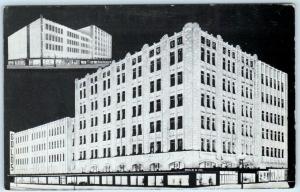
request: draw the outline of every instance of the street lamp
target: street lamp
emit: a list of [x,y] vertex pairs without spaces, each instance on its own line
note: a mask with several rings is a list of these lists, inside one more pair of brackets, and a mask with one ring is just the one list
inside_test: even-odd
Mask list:
[[241,189],[245,188],[244,187],[243,182],[244,177],[243,179],[243,174],[244,164],[245,156],[241,155],[239,158],[239,166],[241,169]]

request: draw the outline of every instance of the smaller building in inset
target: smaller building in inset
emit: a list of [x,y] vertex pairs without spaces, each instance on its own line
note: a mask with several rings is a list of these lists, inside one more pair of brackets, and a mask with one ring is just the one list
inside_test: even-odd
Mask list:
[[69,67],[75,68],[76,67],[81,67],[85,68],[90,67],[97,67],[109,64],[112,56],[112,36],[94,25],[89,26],[76,30],[70,28],[44,18],[41,15],[41,17],[20,29],[8,37],[8,68],[29,67],[56,67],[60,68]]

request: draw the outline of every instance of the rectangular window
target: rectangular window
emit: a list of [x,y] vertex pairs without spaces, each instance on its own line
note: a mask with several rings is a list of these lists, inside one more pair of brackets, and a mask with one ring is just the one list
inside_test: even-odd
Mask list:
[[154,133],[154,122],[150,122],[150,133]]
[[205,82],[204,77],[205,79],[204,75],[204,71],[201,71],[201,83],[204,84],[205,84]]
[[183,77],[182,72],[178,72],[177,75],[177,83],[178,85],[182,84],[183,80]]
[[203,47],[201,47],[201,60],[204,61],[205,61],[205,51]]
[[133,91],[132,92],[133,96],[131,97],[136,98],[136,87],[133,87]]
[[156,61],[156,69],[157,71],[161,70],[161,59],[159,57]]
[[175,130],[175,118],[173,117],[171,118],[170,119],[170,130]]
[[157,79],[156,83],[157,85],[157,91],[160,91],[161,89],[161,79]]
[[183,98],[182,94],[178,94],[177,97],[177,106],[182,106],[183,104]]
[[183,140],[182,139],[178,139],[177,142],[178,144],[177,151],[182,151],[183,149]]
[[178,48],[178,62],[181,62],[183,59],[183,52],[181,47],[179,50]]
[[142,125],[140,124],[138,124],[138,135],[142,135]]
[[153,73],[154,71],[154,61],[151,61],[150,64],[150,73]]
[[170,141],[170,150],[168,151],[172,152],[175,151],[175,140],[173,139],[171,140]]
[[170,108],[174,108],[175,106],[175,96],[170,96]]
[[140,84],[138,87],[138,96],[142,96],[142,86]]
[[171,74],[170,77],[170,85],[171,87],[175,85],[175,74]]
[[150,113],[153,113],[154,111],[154,101],[151,101],[150,104]]
[[150,84],[150,93],[154,92],[154,81],[151,81]]
[[177,123],[177,129],[182,129],[183,127],[182,116],[178,116]]
[[138,114],[136,115],[141,116],[142,112],[142,105],[138,105]]
[[157,141],[156,144],[156,153],[160,153],[161,151],[161,141]]
[[132,136],[136,136],[136,125],[133,125],[132,130]]
[[142,150],[143,152],[142,148],[142,144],[138,144],[138,154],[142,154]]
[[160,132],[161,130],[161,121],[159,120],[157,121],[156,122],[156,132]]
[[174,52],[170,52],[170,65],[176,64],[175,63],[175,53]]
[[141,77],[142,75],[142,66],[139,66],[138,69],[138,76]]
[[160,100],[156,100],[156,111],[161,111],[161,100],[159,99]]

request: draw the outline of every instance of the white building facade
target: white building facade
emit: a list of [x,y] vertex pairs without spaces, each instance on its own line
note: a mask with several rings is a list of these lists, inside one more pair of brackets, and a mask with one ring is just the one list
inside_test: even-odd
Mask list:
[[70,163],[72,160],[72,138],[71,140],[72,131],[74,128],[74,119],[67,117],[62,119],[61,119],[19,132],[10,132],[10,139],[11,143],[10,152],[10,174],[22,174],[63,173],[69,172],[71,168]]
[[[197,23],[187,23],[182,31],[170,37],[166,35],[159,42],[152,45],[144,45],[142,50],[131,55],[127,54],[125,58],[81,79],[75,81],[75,152],[74,171],[87,171],[96,170],[100,171],[135,170],[169,170],[173,168],[191,168],[207,166],[214,167],[239,167],[239,159],[243,158],[247,167],[268,168],[287,168],[287,74],[271,67],[258,60],[256,55],[251,55],[241,50],[239,46],[234,47],[223,41],[220,36],[215,37],[201,30]],[[264,85],[260,76],[264,76],[269,83]],[[97,141],[91,139],[96,133]],[[83,144],[81,138],[86,138]]]
[[168,171],[176,169],[230,169],[232,172],[220,172],[220,183],[227,183],[237,179],[239,173],[233,170],[241,167],[241,158],[243,162],[243,168],[261,170],[259,174],[260,180],[285,180],[286,176],[288,153],[287,143],[288,125],[288,98],[287,91],[288,83],[287,74],[272,67],[258,60],[257,56],[246,53],[238,46],[233,46],[223,41],[220,35],[216,37],[202,30],[197,23],[187,23],[181,31],[171,36],[164,35],[157,44],[149,45],[144,45],[141,51],[132,54],[128,53],[124,59],[112,62],[109,66],[98,69],[94,74],[87,74],[84,78],[75,80],[75,106],[74,129],[71,135],[72,150],[67,152],[72,157],[68,163],[68,173],[95,173],[145,171]]
[[54,66],[78,64],[93,64],[103,60],[107,61],[111,59],[112,45],[112,36],[94,25],[86,27],[81,29],[75,30],[44,18],[41,17],[14,33],[8,37],[8,65],[49,66]]

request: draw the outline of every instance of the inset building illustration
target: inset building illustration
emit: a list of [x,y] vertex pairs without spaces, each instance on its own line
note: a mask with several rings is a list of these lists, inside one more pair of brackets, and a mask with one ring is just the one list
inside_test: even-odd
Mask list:
[[70,28],[47,19],[41,16],[41,17],[14,33],[8,37],[8,68],[51,68],[55,67],[60,68],[95,68],[105,66],[111,62],[112,54],[112,36],[106,32],[94,25],[89,26],[76,30]]
[[[32,131],[23,131],[22,134],[14,133],[11,150],[11,163],[13,167],[10,174],[14,177],[16,182],[30,182],[30,178],[40,178],[39,182],[49,183],[64,184],[78,184],[82,182],[87,184],[141,186],[194,186],[217,185],[232,183],[282,181],[287,179],[288,105],[288,78],[287,74],[259,60],[256,55],[252,55],[242,51],[240,47],[231,45],[224,41],[220,35],[214,36],[201,29],[197,23],[187,23],[181,31],[171,36],[164,35],[157,43],[144,45],[141,50],[133,54],[127,54],[124,58],[98,70],[92,74],[87,74],[84,78],[75,80],[75,109],[74,126],[65,126],[65,134],[71,135],[65,142],[65,167],[59,174],[52,164],[62,166],[56,157],[52,158],[51,130],[45,129],[47,140],[40,138],[42,142],[38,160],[33,151],[34,141],[25,139],[32,136]],[[24,145],[18,145],[20,138],[29,143]],[[94,31],[92,26],[79,31]],[[21,149],[23,160],[17,156]],[[42,128],[32,128],[37,130]]]

